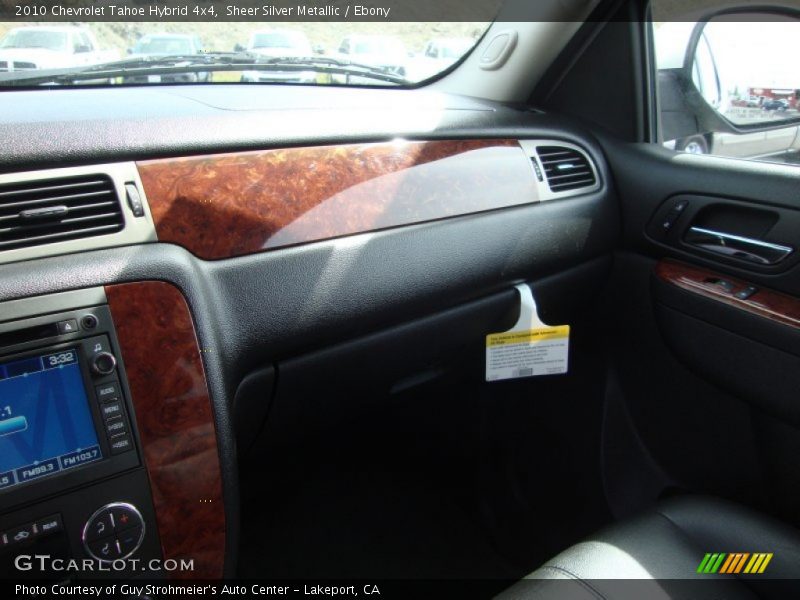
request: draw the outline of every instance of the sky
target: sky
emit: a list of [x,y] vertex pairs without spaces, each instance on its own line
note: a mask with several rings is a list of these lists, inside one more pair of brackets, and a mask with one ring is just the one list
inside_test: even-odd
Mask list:
[[732,90],[738,86],[741,91],[749,87],[766,87],[800,89],[800,26],[800,22],[772,22],[712,22],[707,25],[705,32],[717,63],[723,89]]

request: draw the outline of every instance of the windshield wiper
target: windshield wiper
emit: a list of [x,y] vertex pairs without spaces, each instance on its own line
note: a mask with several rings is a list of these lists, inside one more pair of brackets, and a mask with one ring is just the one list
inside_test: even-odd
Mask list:
[[313,71],[320,73],[356,76],[397,84],[408,84],[408,80],[387,70],[353,62],[325,57],[314,58],[292,57],[265,57],[244,53],[206,53],[208,54],[147,57],[133,57],[123,60],[89,66],[35,71],[20,71],[0,73],[0,86],[31,86],[45,84],[67,84],[82,81],[155,75],[223,71],[272,71],[276,72]]

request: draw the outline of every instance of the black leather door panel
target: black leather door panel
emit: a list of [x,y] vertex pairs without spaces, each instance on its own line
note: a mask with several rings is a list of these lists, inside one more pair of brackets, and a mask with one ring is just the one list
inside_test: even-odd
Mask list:
[[[800,478],[795,459],[774,449],[795,447],[800,443],[800,403],[796,400],[800,382],[800,209],[800,169],[795,166],[675,153],[655,144],[633,144],[600,137],[619,192],[623,227],[623,247],[616,264],[615,277],[638,292],[635,299],[623,299],[612,293],[617,331],[637,329],[625,337],[634,349],[619,348],[620,386],[635,428],[672,486],[728,496],[796,522],[796,511],[789,513],[784,507],[800,502]],[[773,253],[775,248],[744,244],[715,232],[791,249],[784,257]]]

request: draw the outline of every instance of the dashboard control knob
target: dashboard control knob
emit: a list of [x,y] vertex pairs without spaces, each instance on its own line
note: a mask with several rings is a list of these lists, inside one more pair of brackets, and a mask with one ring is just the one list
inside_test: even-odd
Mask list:
[[117,361],[113,354],[106,352],[101,352],[95,355],[94,355],[91,361],[91,367],[94,372],[99,375],[108,375],[112,373],[116,367]]
[[91,330],[97,327],[98,323],[98,320],[96,316],[92,314],[87,314],[82,317],[80,321],[82,328],[86,330]]
[[141,547],[145,533],[145,524],[140,512],[134,505],[122,502],[116,502],[104,505],[92,514],[84,525],[82,536],[83,545],[89,556],[102,561],[111,561],[130,557]]

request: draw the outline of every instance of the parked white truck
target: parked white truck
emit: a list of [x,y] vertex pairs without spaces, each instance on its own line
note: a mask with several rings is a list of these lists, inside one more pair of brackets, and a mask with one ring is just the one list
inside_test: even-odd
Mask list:
[[92,31],[86,27],[68,26],[27,26],[10,29],[0,42],[0,72],[43,69],[53,69],[98,64],[119,59],[119,53],[113,50],[100,50],[99,45]]

